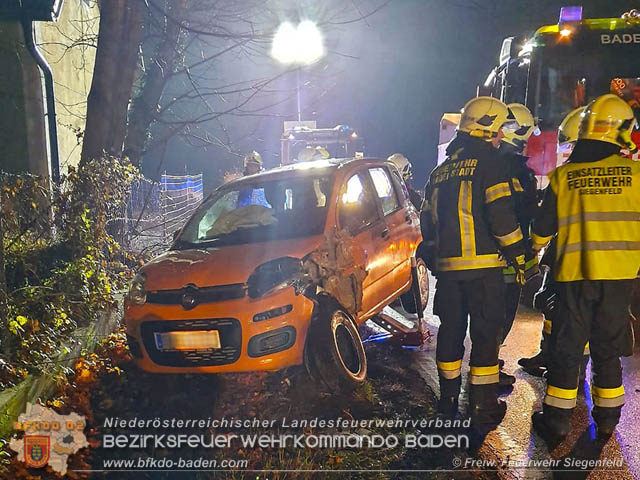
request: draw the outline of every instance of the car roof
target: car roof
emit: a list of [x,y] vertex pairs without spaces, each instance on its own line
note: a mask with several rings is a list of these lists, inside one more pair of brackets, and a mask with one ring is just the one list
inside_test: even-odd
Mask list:
[[361,165],[365,165],[375,163],[384,163],[385,160],[377,158],[368,157],[366,158],[334,158],[305,162],[296,163],[278,167],[260,172],[256,174],[238,178],[225,184],[224,186],[233,185],[246,182],[251,182],[262,179],[267,180],[274,180],[280,178],[286,178],[298,174],[302,175],[307,174],[313,175],[323,170],[332,171],[347,166],[355,166],[356,168]]

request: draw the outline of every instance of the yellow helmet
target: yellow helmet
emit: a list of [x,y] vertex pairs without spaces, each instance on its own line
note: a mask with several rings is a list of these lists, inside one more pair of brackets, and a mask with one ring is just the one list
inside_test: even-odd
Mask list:
[[324,148],[320,146],[315,147],[308,145],[298,154],[298,161],[302,162],[306,162],[325,159],[328,159],[330,156],[329,152]]
[[585,139],[596,140],[614,144],[632,151],[636,151],[636,147],[631,138],[631,132],[637,124],[632,108],[626,102],[616,95],[611,94],[607,94],[599,97],[591,102],[586,108],[581,121],[578,135],[579,139]]
[[573,110],[564,118],[559,127],[557,141],[558,146],[574,143],[578,140],[580,123],[582,119],[582,115],[586,108],[587,107],[583,106]]
[[517,103],[508,104],[508,107],[514,117],[517,124],[504,129],[504,135],[503,142],[515,146],[519,152],[523,151],[530,136],[533,134],[539,135],[540,132],[535,123],[535,120],[529,109],[524,105]]
[[467,133],[475,137],[479,137],[488,140],[495,138],[504,125],[510,121],[515,123],[515,118],[506,105],[498,99],[491,97],[478,97],[469,101],[463,108],[458,129],[459,131]]

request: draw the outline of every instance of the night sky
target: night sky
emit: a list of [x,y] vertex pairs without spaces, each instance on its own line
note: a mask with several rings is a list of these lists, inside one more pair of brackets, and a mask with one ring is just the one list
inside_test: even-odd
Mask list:
[[[522,33],[532,34],[541,25],[557,23],[560,7],[577,3],[545,0],[528,1],[522,0],[392,0],[387,6],[364,21],[342,25],[323,25],[328,54],[322,61],[302,72],[303,92],[303,119],[315,119],[322,128],[348,123],[366,140],[366,155],[384,157],[396,152],[403,152],[413,162],[416,186],[422,186],[435,163],[439,121],[444,112],[458,111],[466,101],[475,95],[477,85],[483,82],[496,63],[503,38]],[[262,97],[262,105],[277,103],[274,107],[258,112],[259,116],[247,115],[226,117],[206,128],[221,132],[231,148],[194,148],[178,138],[171,143],[160,168],[157,158],[145,158],[145,173],[149,176],[162,169],[169,173],[204,172],[207,190],[219,184],[225,171],[240,169],[241,153],[254,149],[262,154],[268,167],[278,164],[279,142],[283,119],[296,119],[295,73],[289,73],[273,85],[273,91]],[[243,57],[232,56],[222,59],[217,68],[228,81],[254,73],[258,76],[278,75],[284,68],[268,57],[243,61]],[[583,1],[585,18],[617,17],[631,8],[639,6],[639,1],[593,1]],[[360,0],[356,2],[365,12],[377,4]],[[314,12],[310,5],[323,2],[307,2],[303,16],[310,17]],[[282,15],[295,21],[291,12]],[[291,2],[303,5],[305,1]]]

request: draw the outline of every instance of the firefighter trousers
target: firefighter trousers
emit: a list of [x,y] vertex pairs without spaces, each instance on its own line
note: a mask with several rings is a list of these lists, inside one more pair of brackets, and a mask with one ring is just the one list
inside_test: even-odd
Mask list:
[[514,282],[514,283],[505,283],[505,321],[501,333],[500,344],[503,344],[511,330],[516,316],[519,304],[522,288],[520,285]]
[[[500,341],[499,336],[504,323],[505,312],[504,285],[503,275],[500,269],[488,270],[479,277],[468,280],[450,278],[446,276],[438,277],[434,305],[434,313],[439,316],[441,322],[437,338],[436,356],[442,397],[459,396],[461,384],[461,367],[465,349],[464,344],[470,317],[469,329],[471,340],[470,371],[469,379],[472,389],[495,392],[495,387],[499,380],[498,354]],[[486,400],[495,402],[495,397]]]
[[592,415],[599,425],[615,426],[618,422],[624,401],[624,389],[622,385],[622,369],[620,357],[628,352],[632,341],[629,328],[628,313],[632,284],[632,280],[584,280],[572,282],[560,282],[556,284],[558,304],[553,317],[553,325],[549,342],[549,366],[547,390],[544,401],[544,411],[557,422],[569,422],[572,412],[576,405],[579,370],[585,344],[589,342],[592,363],[593,377],[591,391],[594,405]]

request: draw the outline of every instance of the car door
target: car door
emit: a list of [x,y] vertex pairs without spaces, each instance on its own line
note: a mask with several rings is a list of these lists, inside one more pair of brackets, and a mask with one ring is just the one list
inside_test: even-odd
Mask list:
[[401,216],[405,223],[399,224],[398,235],[401,239],[399,242],[398,251],[400,258],[400,267],[395,270],[398,277],[398,282],[402,283],[410,281],[411,269],[410,264],[412,256],[415,256],[418,246],[422,240],[420,228],[420,216],[410,199],[409,195],[405,182],[396,169],[391,168],[391,176],[394,188],[402,206],[402,212]]
[[384,238],[385,242],[383,256],[387,271],[384,276],[385,289],[388,297],[405,288],[410,279],[411,266],[410,261],[411,224],[414,220],[406,211],[390,175],[388,168],[384,166],[375,166],[368,169],[382,209],[383,218],[386,225],[387,233]]
[[382,284],[383,278],[387,272],[388,268],[385,264],[384,249],[386,225],[383,221],[374,188],[365,168],[347,176],[339,192],[338,203],[338,227],[347,230],[354,238],[356,244],[362,247],[365,253],[367,274],[363,283],[363,298],[362,313],[366,314],[377,307],[386,297],[387,293]]

